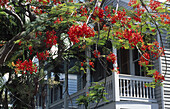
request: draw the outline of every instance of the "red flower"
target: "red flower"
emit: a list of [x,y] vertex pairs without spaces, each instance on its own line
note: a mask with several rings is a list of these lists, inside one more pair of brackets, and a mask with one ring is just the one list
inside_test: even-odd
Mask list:
[[96,20],[96,17],[99,17],[99,20],[102,21],[104,16],[106,16],[104,14],[104,10],[99,7],[95,7],[95,10],[92,16],[92,19],[95,20]]
[[149,60],[150,59],[150,55],[148,53],[144,53],[143,56],[140,57],[140,59],[139,63],[141,66],[144,65],[148,65],[149,63],[148,59]]
[[153,74],[155,81],[156,82],[161,81],[162,83],[164,79],[165,80],[164,76],[161,74],[160,75],[158,71],[155,71]]
[[0,0],[0,6],[5,6],[8,2],[8,0]]
[[152,32],[155,32],[155,29],[153,29]]
[[153,11],[157,11],[158,9],[156,8],[161,7],[162,9],[161,3],[157,1],[150,0],[150,4],[149,5],[152,10]]
[[100,52],[95,50],[94,49],[94,53],[93,54],[95,58],[101,57],[100,56]]
[[93,62],[89,62],[89,65],[93,67],[94,69],[94,63]]
[[22,41],[21,42],[20,40],[19,45],[21,45]]
[[29,61],[25,60],[23,63],[22,61],[18,59],[18,61],[17,61],[15,66],[16,66],[15,72],[22,71],[22,73],[23,73],[27,74],[27,70],[31,75],[34,71],[36,74],[37,70],[36,64],[33,64],[32,60],[29,59]]
[[44,54],[44,52],[38,53],[37,51],[37,58],[40,60],[38,61],[43,60],[47,60],[47,57],[49,57],[49,52],[47,51],[46,50]]
[[31,56],[33,51],[32,49],[32,46],[29,46],[30,54]]
[[43,41],[46,42],[46,47],[52,47],[52,45],[56,45],[57,43],[57,36],[55,34],[57,33],[53,30],[51,31],[47,31],[46,34],[46,39]]
[[145,89],[147,86],[145,83],[144,85]]
[[110,53],[106,58],[106,60],[113,63],[114,64],[116,60],[116,55],[114,53]]
[[84,6],[84,9],[82,5],[80,8],[80,12],[81,16],[87,15],[87,10]]
[[84,65],[82,61],[81,64],[82,67]]
[[70,39],[73,43],[74,44],[79,42],[79,38],[82,37],[89,38],[90,37],[94,37],[94,35],[95,35],[93,30],[89,27],[85,24],[87,23],[84,23],[83,26],[74,25],[70,27],[68,34]]

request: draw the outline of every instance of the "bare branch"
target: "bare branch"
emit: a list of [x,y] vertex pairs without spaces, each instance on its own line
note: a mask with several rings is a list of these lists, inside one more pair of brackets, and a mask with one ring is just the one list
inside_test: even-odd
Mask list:
[[117,0],[116,9],[116,13],[118,11],[119,5],[119,0]]
[[95,8],[97,5],[98,4],[98,0],[96,2],[93,10],[90,14],[86,22],[86,24],[88,24],[91,17],[95,10]]
[[136,47],[141,56],[146,60],[151,62],[155,62],[151,60],[146,58],[147,57],[143,56],[142,52],[140,50],[136,44]]
[[15,43],[14,45],[14,41],[18,40],[25,31],[21,33],[20,33],[15,36],[3,46],[0,50],[0,66],[2,66],[7,59],[10,53],[11,54],[12,53],[16,45]]

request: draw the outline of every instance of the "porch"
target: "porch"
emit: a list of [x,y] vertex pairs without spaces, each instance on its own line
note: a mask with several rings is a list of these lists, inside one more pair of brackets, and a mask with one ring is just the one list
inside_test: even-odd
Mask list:
[[[109,94],[105,95],[106,99],[110,102],[102,102],[98,104],[98,108],[100,108],[103,106],[110,105],[108,104],[113,104],[112,107],[107,109],[115,109],[120,104],[124,102],[126,103],[128,102],[133,104],[134,102],[143,103],[156,103],[155,94],[154,88],[144,86],[145,83],[150,83],[154,80],[153,79],[149,77],[133,76],[134,75],[117,74],[116,73],[106,78],[106,85],[105,84],[106,89],[106,93],[108,93]],[[86,93],[84,88],[76,93],[73,94],[67,97],[68,104],[69,108],[74,109],[82,109],[83,107],[83,106],[81,107],[77,106],[76,101],[76,99],[81,95],[85,95]],[[64,100],[62,99],[60,100],[54,101],[54,102],[50,104],[49,108],[52,109],[62,109],[64,106]],[[92,103],[89,107],[94,108],[95,106],[96,105]],[[104,79],[100,81],[98,82],[103,82],[105,81]],[[113,107],[114,104],[115,107]]]

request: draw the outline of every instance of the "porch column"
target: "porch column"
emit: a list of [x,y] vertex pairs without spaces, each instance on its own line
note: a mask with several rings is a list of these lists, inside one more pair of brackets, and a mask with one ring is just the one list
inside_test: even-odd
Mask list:
[[[116,101],[120,101],[119,90],[119,76],[117,72],[113,72],[112,74],[113,88],[113,101],[115,102]],[[118,66],[117,64],[117,60],[114,65],[113,63],[114,70],[115,69],[116,70]],[[117,49],[113,48],[113,52],[117,57]],[[114,108],[116,109],[116,107]],[[116,105],[115,104],[115,106],[116,106]]]

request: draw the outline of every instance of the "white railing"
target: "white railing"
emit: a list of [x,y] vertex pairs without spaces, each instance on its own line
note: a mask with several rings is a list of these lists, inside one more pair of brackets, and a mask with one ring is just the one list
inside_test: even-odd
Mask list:
[[[113,99],[113,85],[112,76],[108,76],[110,77],[106,77],[106,80],[105,79],[104,79],[98,82],[105,82],[106,81],[105,86],[105,92],[108,94],[104,95],[108,101],[109,102],[111,102]],[[94,108],[96,105],[96,103],[91,103],[90,106],[90,108]],[[99,101],[101,102],[97,105],[101,105],[106,103],[107,102]]]
[[146,83],[150,83],[154,80],[152,78],[148,77],[144,77],[138,76],[128,75],[120,74],[119,77],[119,93],[121,99],[121,97],[124,98],[135,98],[137,100],[153,100],[155,99],[154,88],[149,87],[145,87],[144,83],[145,84]]
[[[110,76],[106,78],[105,90],[107,94],[105,95],[106,99],[110,101],[111,99],[112,101],[113,95],[113,85],[112,76]],[[98,82],[105,82],[105,79],[102,80]]]
[[[110,76],[106,78],[106,82],[105,87],[106,93],[108,93],[109,94],[105,95],[106,99],[110,101],[114,101],[115,99],[114,100],[115,95],[117,98],[118,95],[119,100],[123,100],[140,101],[144,101],[149,102],[147,101],[156,102],[155,97],[154,88],[149,87],[145,87],[144,85],[145,83],[149,83],[153,81],[153,79],[149,77],[134,76],[132,75],[119,74],[114,81],[113,75]],[[85,95],[86,94],[85,89],[82,89],[82,90],[78,92],[73,94],[69,97],[67,98],[68,100],[68,104],[70,108],[79,108],[76,103],[76,99],[81,95]],[[56,101],[50,105],[50,109],[62,109],[64,104],[64,100],[62,99],[58,101]],[[95,104],[93,103],[91,103],[90,107],[95,107]],[[106,103],[107,102],[102,102],[97,105],[102,105]],[[114,86],[116,84],[119,84],[119,88]],[[102,80],[98,82],[105,82],[105,79]],[[117,92],[120,94],[114,95],[116,91]],[[115,84],[114,83],[115,81]],[[116,88],[113,88],[114,87]]]
[[[69,97],[70,96],[67,97],[68,105],[71,109],[74,108],[72,109],[77,108],[76,99],[79,98],[80,95],[85,95],[85,89],[83,89],[78,92],[73,94]],[[63,109],[64,107],[64,99],[62,99],[57,101],[56,101],[50,105],[50,109]]]

